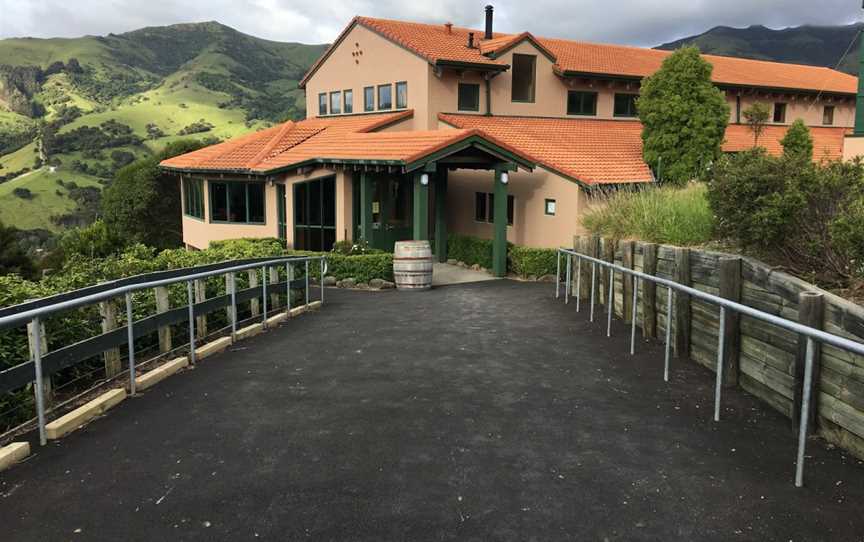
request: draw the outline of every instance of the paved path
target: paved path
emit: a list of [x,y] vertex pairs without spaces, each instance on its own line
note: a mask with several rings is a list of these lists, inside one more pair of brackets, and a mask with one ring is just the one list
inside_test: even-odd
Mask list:
[[488,273],[464,268],[454,265],[443,263],[433,263],[433,286],[438,286],[454,284],[461,284],[485,281],[496,280],[496,278]]
[[3,540],[556,540],[860,540],[864,530],[864,465],[817,442],[810,444],[806,489],[793,488],[794,436],[788,421],[739,391],[727,392],[722,424],[711,423],[712,376],[695,364],[674,363],[671,383],[661,381],[662,348],[640,344],[637,357],[627,355],[629,332],[619,325],[607,341],[604,328],[551,299],[552,286],[503,280],[440,288],[424,293],[328,291],[327,307],[242,344],[162,383],[62,441],[48,446],[27,462],[0,475],[0,530]]

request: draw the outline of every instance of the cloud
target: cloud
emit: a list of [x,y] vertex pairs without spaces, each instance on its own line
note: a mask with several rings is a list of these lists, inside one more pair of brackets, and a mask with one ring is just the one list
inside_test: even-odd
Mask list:
[[[486,1],[441,0],[434,2],[406,2],[402,0],[303,0],[0,0],[0,36],[69,37],[91,34],[119,33],[145,26],[212,20],[216,20],[252,35],[275,40],[320,43],[332,41],[354,14],[432,22],[451,21],[460,25],[482,27]],[[511,32],[526,30],[544,36],[649,46],[701,32],[718,25],[743,26],[758,24],[776,28],[806,24],[844,24],[854,22],[862,12],[857,3],[846,0],[795,1],[781,0],[618,0],[603,2],[595,0],[500,0],[495,2],[495,30]]]

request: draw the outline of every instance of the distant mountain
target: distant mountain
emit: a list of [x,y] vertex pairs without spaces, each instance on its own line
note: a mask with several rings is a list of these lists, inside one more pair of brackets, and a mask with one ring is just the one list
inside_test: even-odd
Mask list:
[[758,25],[742,28],[719,26],[700,34],[660,45],[655,48],[665,50],[674,50],[686,45],[697,45],[702,52],[728,56],[830,67],[839,69],[853,75],[857,74],[859,37],[850,49],[850,42],[864,26],[864,24],[859,23],[843,26],[804,26],[775,30]]
[[[26,228],[56,229],[92,219],[92,214],[80,210],[82,187],[97,189],[111,180],[116,169],[138,156],[145,155],[177,138],[193,136],[224,139],[277,122],[305,117],[305,100],[297,82],[327,46],[278,42],[252,37],[214,21],[145,28],[125,33],[66,39],[15,38],[0,40],[0,221]],[[92,193],[86,199],[92,208]]]

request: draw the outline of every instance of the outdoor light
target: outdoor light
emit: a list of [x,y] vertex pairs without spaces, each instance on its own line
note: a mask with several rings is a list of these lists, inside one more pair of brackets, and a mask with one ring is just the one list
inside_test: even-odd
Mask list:
[[501,177],[500,179],[502,184],[508,184],[509,180],[509,176],[508,172],[502,172]]
[[428,185],[429,181],[429,177],[427,173],[423,173],[420,177],[420,181],[421,185],[425,186]]

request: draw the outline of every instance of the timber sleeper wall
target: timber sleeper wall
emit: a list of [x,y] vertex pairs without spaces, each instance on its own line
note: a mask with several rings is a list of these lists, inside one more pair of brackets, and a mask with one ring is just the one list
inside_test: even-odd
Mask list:
[[[727,298],[772,314],[864,343],[864,308],[754,259],[716,252],[630,241],[616,241],[607,238],[576,236],[573,243],[576,251]],[[750,317],[727,311],[723,383],[725,387],[739,386],[797,422],[803,378],[803,341],[794,333]],[[864,459],[864,358],[827,345],[818,347],[813,388],[815,426],[821,436]],[[673,301],[672,342],[676,358],[691,360],[715,372],[719,326],[719,307],[676,293]],[[640,283],[637,301],[637,325],[646,337],[663,339],[668,319],[666,313],[667,289]],[[632,279],[616,272],[613,287],[615,315],[627,322],[631,319]],[[598,301],[604,304],[608,291],[608,272],[598,270]],[[582,265],[581,295],[586,299],[590,294],[591,265]]]

